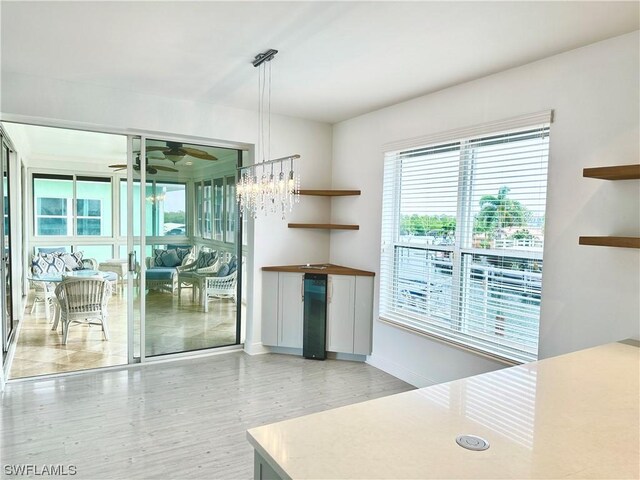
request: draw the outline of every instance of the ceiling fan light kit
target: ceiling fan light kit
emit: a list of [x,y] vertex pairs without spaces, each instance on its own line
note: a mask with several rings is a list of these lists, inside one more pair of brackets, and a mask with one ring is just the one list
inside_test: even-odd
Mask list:
[[253,66],[259,68],[258,82],[259,92],[258,98],[259,126],[258,149],[256,153],[256,163],[238,168],[240,176],[236,188],[236,196],[242,216],[247,215],[255,219],[260,211],[265,214],[281,212],[283,221],[286,217],[286,213],[291,211],[294,204],[299,202],[300,178],[295,172],[295,160],[300,158],[299,154],[295,154],[271,160],[267,160],[270,153],[271,109],[271,61],[278,52],[274,49],[270,49],[265,52],[257,54],[252,62]]

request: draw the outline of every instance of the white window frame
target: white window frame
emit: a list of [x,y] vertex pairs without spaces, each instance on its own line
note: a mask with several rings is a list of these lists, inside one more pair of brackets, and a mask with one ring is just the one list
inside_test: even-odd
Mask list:
[[[473,228],[473,219],[469,210],[471,193],[473,185],[472,161],[467,157],[471,151],[465,139],[502,134],[510,130],[533,128],[542,125],[549,126],[552,120],[552,111],[547,111],[476,127],[393,144],[385,145],[385,171],[383,201],[383,216],[381,262],[381,280],[379,302],[380,320],[508,363],[515,364],[537,359],[537,352],[506,352],[490,348],[479,348],[477,343],[465,341],[465,337],[476,337],[482,345],[482,335],[477,332],[471,334],[462,328],[463,312],[466,308],[462,294],[471,278],[471,267],[467,267],[468,279],[464,271],[466,258],[471,258],[475,254],[508,258],[536,259],[542,262],[542,252],[507,251],[500,249],[487,250],[470,247]],[[396,156],[403,151],[429,146],[442,146],[449,143],[459,143],[460,153],[458,176],[455,245],[404,245],[400,240],[401,168]],[[451,263],[451,318],[444,320],[433,317],[429,312],[429,302],[433,298],[426,294],[426,310],[418,315],[410,312],[398,314],[397,304],[390,308],[390,302],[399,302],[398,252],[398,248],[416,248],[425,252],[434,252],[453,259]]]

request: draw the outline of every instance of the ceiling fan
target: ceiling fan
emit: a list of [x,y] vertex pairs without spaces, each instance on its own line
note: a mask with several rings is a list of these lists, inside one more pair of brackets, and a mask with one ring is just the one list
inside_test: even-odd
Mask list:
[[163,153],[166,158],[174,163],[174,164],[180,161],[186,155],[206,160],[216,160],[218,158],[202,150],[189,147],[185,147],[182,143],[167,141],[165,146],[147,146],[146,151],[149,152],[158,151]]
[[[152,165],[148,163],[146,165],[146,172],[149,174],[156,174],[159,170],[163,171],[172,172],[178,172],[178,170],[174,168],[158,165]],[[139,172],[141,168],[140,156],[139,153],[136,157],[135,163],[133,166],[133,171]],[[126,164],[115,164],[113,165],[109,165],[110,168],[115,168],[115,171],[119,171],[126,170],[127,166]],[[147,156],[147,161],[149,160]]]

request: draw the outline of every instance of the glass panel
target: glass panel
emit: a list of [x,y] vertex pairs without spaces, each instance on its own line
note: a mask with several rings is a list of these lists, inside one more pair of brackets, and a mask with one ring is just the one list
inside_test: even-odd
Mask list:
[[229,243],[235,243],[236,221],[237,214],[236,211],[235,184],[235,176],[228,176],[225,183],[226,191],[226,209],[227,211],[226,216],[225,241]]
[[37,226],[36,235],[63,236],[67,235],[68,227],[68,220],[65,218],[39,217],[41,218],[37,218]]
[[[99,263],[103,262],[108,259],[113,259],[113,251],[111,245],[79,245],[74,247],[74,251],[83,251],[83,258],[90,258],[95,259]],[[120,257],[125,259],[126,257]]]
[[76,214],[78,218],[77,225],[77,235],[112,236],[112,189],[110,179],[100,179],[90,180],[78,179],[76,182]]
[[152,198],[154,198],[152,211],[156,214],[157,220],[154,235],[159,236],[169,235],[176,236],[186,236],[186,184],[162,183],[156,182],[153,191],[154,193]]
[[[127,236],[127,221],[128,217],[127,206],[127,185],[126,180],[121,180],[120,185],[120,232],[121,236]],[[133,217],[138,221],[134,221],[133,229],[133,236],[140,236],[141,232],[140,225],[140,185],[139,180],[133,180]],[[147,222],[150,222],[150,216],[147,211]]]
[[212,181],[204,181],[203,194],[202,210],[204,219],[203,224],[203,238],[208,239],[212,239],[212,222],[211,218],[212,212]]
[[203,219],[203,188],[201,182],[194,183],[195,189],[195,206],[196,216],[195,235],[202,237],[203,235],[202,223]]
[[4,305],[2,313],[3,349],[3,359],[8,349],[10,340],[13,333],[14,325],[12,295],[12,286],[11,249],[10,224],[10,199],[9,184],[8,180],[9,176],[9,156],[10,152],[7,146],[2,144],[1,164],[3,181],[2,184],[2,198],[4,219],[3,224],[3,231],[0,243],[1,245],[0,250],[2,253],[2,271],[4,274]]
[[[146,287],[145,298],[145,349],[147,357],[235,344],[239,341],[238,304],[235,299],[237,288],[237,273],[217,275],[220,264],[216,256],[224,257],[223,263],[229,263],[232,271],[240,267],[232,256],[236,255],[235,233],[237,222],[235,204],[235,187],[234,183],[238,152],[197,145],[186,145],[149,140],[150,152],[171,151],[173,166],[178,172],[174,176],[185,182],[170,182],[161,180],[162,171],[149,177],[145,200],[147,214],[153,217],[152,228],[147,230],[146,236],[148,245],[146,263],[149,267],[145,274]],[[193,232],[187,218],[187,205],[195,207],[191,217],[195,223]],[[177,272],[176,266],[195,263],[188,272]],[[154,157],[153,165],[165,165],[162,159]],[[186,152],[201,151],[198,157],[190,157]],[[198,252],[215,252],[209,256],[198,256]],[[209,156],[218,160],[205,159]]]
[[223,183],[223,178],[213,180],[213,195],[214,217],[214,221],[213,236],[214,240],[218,240],[223,241],[224,200]]
[[63,198],[48,198],[37,198],[37,214],[41,216],[45,215],[50,216],[67,216],[67,199]]
[[424,249],[420,248],[396,246],[396,279],[394,283],[394,296],[397,300],[396,309],[400,309],[407,314],[420,316],[425,314],[434,321],[440,321],[450,325],[451,312],[452,274],[453,268],[451,252]]
[[72,229],[73,221],[71,208],[73,196],[73,177],[59,176],[34,175],[33,182],[33,195],[35,208],[34,223],[35,235],[52,236],[63,236],[72,235]]
[[535,351],[537,347],[538,320],[540,315],[542,260],[473,254],[464,254],[463,259],[464,277],[465,281],[463,286],[464,312],[461,331],[482,338],[493,340],[497,338],[502,342],[512,343],[527,351]]

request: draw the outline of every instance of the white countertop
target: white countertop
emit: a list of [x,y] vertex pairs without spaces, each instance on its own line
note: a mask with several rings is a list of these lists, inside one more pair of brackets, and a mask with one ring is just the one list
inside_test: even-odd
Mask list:
[[[640,478],[640,385],[640,348],[620,343],[614,343],[553,358],[302,417],[252,429],[247,434],[252,445],[283,478],[379,479],[430,478]],[[489,441],[490,449],[483,451],[469,451],[457,445],[454,438],[461,434],[475,434]]]

